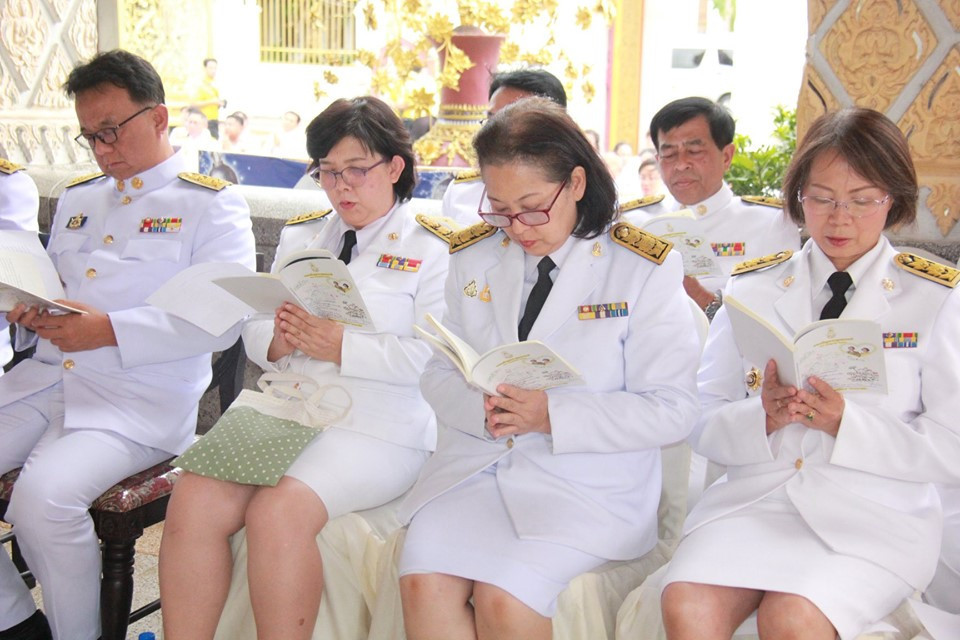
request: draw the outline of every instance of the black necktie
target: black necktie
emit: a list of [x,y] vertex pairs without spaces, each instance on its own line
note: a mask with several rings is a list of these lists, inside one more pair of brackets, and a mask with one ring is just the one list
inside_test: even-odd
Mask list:
[[348,229],[343,236],[343,247],[338,257],[345,264],[349,264],[352,256],[352,249],[357,244],[356,231],[352,229]]
[[839,318],[847,303],[845,295],[847,291],[853,283],[850,274],[842,270],[842,272],[834,272],[828,279],[828,283],[833,295],[823,308],[820,315],[820,320]]
[[548,255],[541,259],[537,266],[538,278],[528,297],[523,315],[518,328],[518,333],[520,341],[526,340],[532,327],[550,292],[553,283],[549,274],[556,265]]

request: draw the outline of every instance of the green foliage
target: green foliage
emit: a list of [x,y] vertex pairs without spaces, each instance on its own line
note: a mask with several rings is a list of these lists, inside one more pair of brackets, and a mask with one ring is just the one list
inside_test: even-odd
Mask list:
[[713,5],[715,9],[719,14],[727,23],[728,29],[732,32],[734,28],[736,16],[736,0],[713,0]]
[[752,142],[749,137],[744,135],[736,135],[734,140],[736,151],[730,167],[725,177],[736,195],[758,195],[780,197],[783,178],[796,147],[796,112],[777,105],[774,119],[773,144],[750,149]]

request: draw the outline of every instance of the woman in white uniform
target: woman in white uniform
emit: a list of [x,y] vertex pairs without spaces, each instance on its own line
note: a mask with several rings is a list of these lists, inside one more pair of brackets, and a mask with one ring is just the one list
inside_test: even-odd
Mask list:
[[492,210],[479,212],[484,222],[459,233],[450,245],[454,255],[447,280],[445,326],[480,353],[519,339],[541,340],[580,372],[584,383],[533,391],[501,383],[494,398],[471,386],[447,358],[439,355],[429,362],[420,385],[441,426],[437,450],[401,507],[401,521],[411,520],[399,566],[406,633],[409,639],[483,637],[549,639],[557,597],[571,579],[609,560],[637,558],[653,547],[657,538],[656,514],[660,491],[660,447],[684,438],[696,421],[695,372],[698,355],[697,331],[681,285],[682,261],[665,242],[625,223],[616,224],[616,191],[610,175],[578,127],[559,106],[539,98],[527,98],[508,107],[487,121],[474,142]]
[[418,387],[419,376],[432,351],[414,334],[413,324],[427,313],[440,314],[449,247],[417,224],[407,203],[415,183],[414,159],[409,138],[399,118],[381,100],[369,97],[334,102],[307,127],[307,150],[316,165],[313,175],[337,210],[335,214],[316,213],[291,220],[282,232],[277,256],[309,248],[329,250],[346,262],[376,326],[376,333],[357,332],[286,302],[272,319],[249,322],[242,334],[249,357],[267,371],[302,374],[319,386],[334,384],[348,391],[353,403],[349,413],[310,442],[275,486],[251,486],[188,473],[179,480],[169,505],[161,553],[160,572],[165,638],[212,638],[228,591],[231,574],[230,536],[246,526],[250,593],[259,638],[308,638],[312,634],[323,589],[323,569],[315,537],[331,518],[390,502],[411,487],[436,440],[435,420]]
[[662,606],[668,638],[725,639],[756,609],[760,638],[854,638],[865,626],[885,616],[916,590],[923,590],[933,577],[941,542],[941,507],[934,484],[960,481],[960,365],[960,298],[955,288],[960,272],[893,249],[882,231],[915,220],[918,187],[906,140],[893,122],[873,110],[852,108],[823,116],[811,126],[795,155],[783,184],[789,214],[795,222],[804,224],[811,238],[797,254],[773,256],[744,264],[725,290],[787,336],[815,320],[833,317],[874,320],[880,324],[889,392],[841,394],[821,379],[809,377],[800,388],[779,384],[777,362],[747,362],[736,343],[728,315],[722,308],[711,327],[699,376],[703,414],[693,438],[700,453],[728,468],[728,479],[709,488],[688,517],[685,533],[665,577]]

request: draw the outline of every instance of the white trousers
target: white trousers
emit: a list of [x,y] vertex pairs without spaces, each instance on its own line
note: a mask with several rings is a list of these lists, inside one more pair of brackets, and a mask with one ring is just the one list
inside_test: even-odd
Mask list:
[[[100,636],[99,602],[101,563],[99,545],[88,510],[91,503],[112,485],[126,477],[170,457],[169,453],[135,443],[114,432],[94,430],[64,430],[63,388],[59,384],[0,409],[0,474],[23,465],[12,495],[5,519],[13,525],[26,562],[43,587],[44,609],[56,640],[95,640]],[[33,614],[35,608],[32,598],[6,554],[0,560],[0,630],[11,627]]]

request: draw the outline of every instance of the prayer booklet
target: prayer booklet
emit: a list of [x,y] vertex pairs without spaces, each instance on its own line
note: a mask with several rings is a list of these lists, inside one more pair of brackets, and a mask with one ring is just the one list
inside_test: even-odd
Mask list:
[[492,396],[499,396],[495,389],[499,384],[505,383],[529,390],[543,390],[560,386],[584,383],[582,376],[576,369],[541,341],[531,340],[496,347],[481,355],[462,339],[454,334],[427,312],[426,319],[437,333],[437,336],[416,325],[414,329],[438,351],[446,356],[456,365],[467,381]]
[[148,298],[148,303],[197,326],[215,336],[220,336],[236,323],[256,314],[274,314],[276,309],[286,302],[294,303],[314,315],[327,318],[364,331],[375,331],[375,326],[359,291],[345,264],[327,250],[313,249],[290,254],[277,263],[277,274],[254,273],[240,264],[204,263],[194,265],[178,273]]
[[36,232],[5,230],[0,232],[0,312],[6,313],[12,310],[19,304],[54,313],[78,313],[85,314],[86,312],[54,301],[54,299],[63,299],[65,294],[57,271],[42,245]]
[[723,274],[710,243],[699,229],[699,222],[691,209],[682,209],[678,211],[661,214],[653,217],[638,226],[644,230],[673,243],[674,247],[682,256],[685,275],[699,278],[708,277],[719,277]]
[[723,304],[730,319],[738,346],[746,361],[762,371],[770,358],[776,361],[781,384],[809,389],[808,378],[813,375],[821,378],[837,391],[887,393],[887,380],[883,350],[883,337],[879,323],[870,320],[850,319],[832,319],[816,321],[799,330],[792,338],[785,336],[767,321],[754,313],[734,297],[724,296]]

